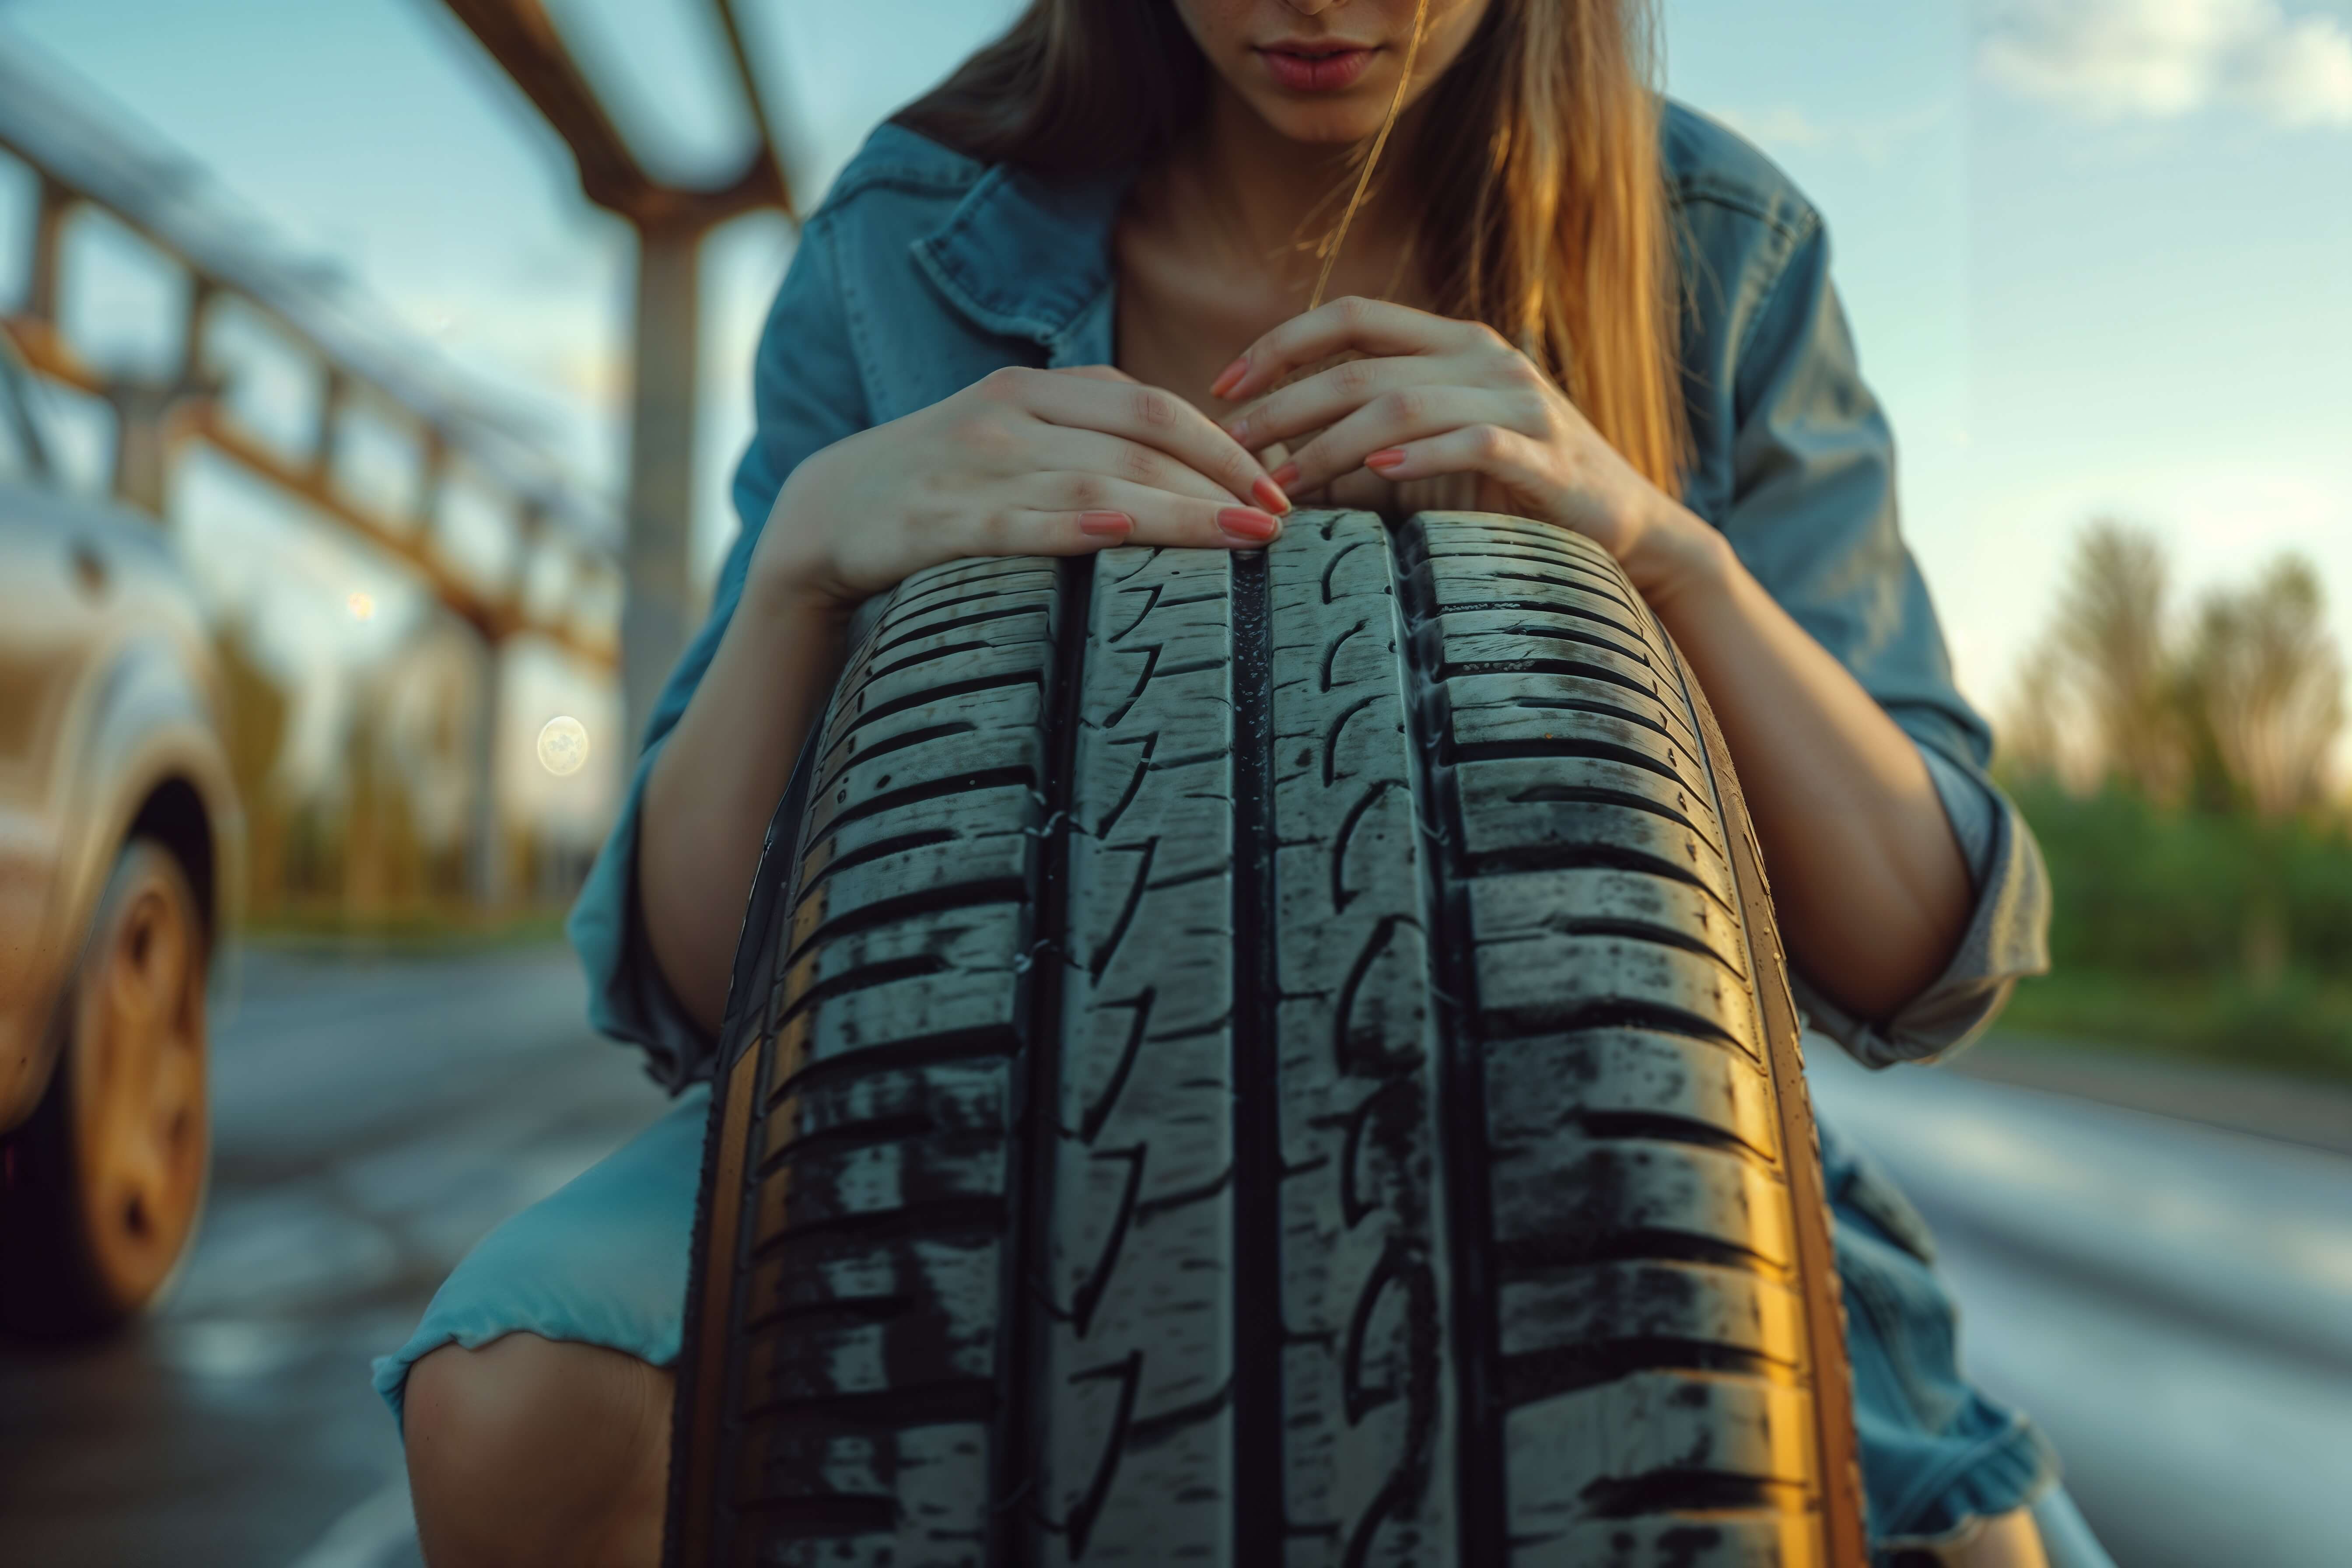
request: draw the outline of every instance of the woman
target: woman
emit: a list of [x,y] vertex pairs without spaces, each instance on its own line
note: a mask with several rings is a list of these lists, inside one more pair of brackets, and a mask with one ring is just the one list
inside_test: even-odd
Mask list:
[[[2046,901],[2031,837],[1981,774],[1989,738],[1952,688],[1931,605],[1894,525],[1888,433],[1853,364],[1815,214],[1758,153],[1645,86],[1638,0],[1039,0],[1009,36],[873,138],[808,225],[759,357],[759,432],[735,481],[745,528],[721,577],[715,611],[659,703],[631,800],[573,919],[604,1028],[647,1045],[674,1087],[705,1071],[762,832],[838,668],[854,607],[921,567],[968,554],[1072,554],[1121,542],[1255,550],[1276,542],[1294,495],[1405,509],[1446,499],[1574,528],[1611,550],[1680,643],[1726,726],[1814,1019],[1874,1065],[1947,1050],[1980,1027],[2040,955]],[[652,1563],[658,1553],[670,1399],[704,1103],[698,1093],[630,1147],[497,1233],[457,1269],[378,1383],[404,1422],[421,1534],[435,1563]],[[2038,1435],[1959,1382],[1921,1229],[1897,1194],[1832,1142],[1829,1150],[1874,1531],[1886,1561],[2033,1565],[2047,1560],[2032,1514],[2074,1530]],[[2059,1562],[2104,1562],[2087,1541]]]

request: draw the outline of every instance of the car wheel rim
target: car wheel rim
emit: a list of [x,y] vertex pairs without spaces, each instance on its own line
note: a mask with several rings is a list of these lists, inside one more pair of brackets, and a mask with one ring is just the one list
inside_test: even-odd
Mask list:
[[170,867],[152,862],[140,868],[95,937],[77,1026],[79,1137],[88,1252],[99,1282],[118,1309],[131,1310],[152,1297],[168,1277],[185,1245],[201,1200],[207,1154],[205,1080],[204,974],[192,901]]

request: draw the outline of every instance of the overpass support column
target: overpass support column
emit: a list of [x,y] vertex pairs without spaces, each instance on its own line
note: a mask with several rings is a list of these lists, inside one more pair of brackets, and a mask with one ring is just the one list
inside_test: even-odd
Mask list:
[[500,721],[503,706],[503,647],[499,639],[485,635],[482,639],[478,696],[472,751],[474,775],[467,837],[467,881],[468,897],[478,910],[491,911],[504,907],[507,892],[508,850],[500,811],[499,781]]
[[698,262],[703,224],[690,219],[639,223],[640,249],[635,306],[622,647],[625,732],[633,753],[664,680],[690,634],[689,574],[698,355]]

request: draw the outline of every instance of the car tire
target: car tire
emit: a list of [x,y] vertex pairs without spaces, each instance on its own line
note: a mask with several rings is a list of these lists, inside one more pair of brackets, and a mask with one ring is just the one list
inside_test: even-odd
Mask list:
[[677,1388],[667,1563],[1007,1567],[1083,1563],[1858,1567],[1866,1563],[1837,1285],[1792,1005],[1759,856],[1719,731],[1670,638],[1604,552],[1554,527],[1486,514],[1300,513],[1263,553],[1114,549],[1088,559],[963,561],[908,579],[856,647],[814,750],[805,811],[771,833],[723,1031]]
[[157,841],[135,837],[122,849],[99,902],[79,963],[60,995],[55,1017],[62,1040],[50,1082],[34,1115],[6,1142],[5,1201],[0,1201],[0,1329],[37,1335],[80,1335],[116,1326],[161,1300],[184,1261],[203,1205],[211,1159],[206,1100],[206,930],[193,888],[176,855]]

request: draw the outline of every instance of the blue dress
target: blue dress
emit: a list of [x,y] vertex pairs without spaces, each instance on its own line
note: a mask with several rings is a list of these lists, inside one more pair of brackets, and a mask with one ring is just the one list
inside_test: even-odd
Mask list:
[[[495,1232],[451,1274],[406,1346],[376,1363],[376,1384],[397,1413],[408,1366],[440,1343],[477,1346],[516,1330],[605,1345],[661,1363],[677,1357],[712,1044],[670,998],[635,922],[637,816],[646,773],[707,668],[740,594],[753,542],[784,479],[803,458],[845,437],[936,403],[1003,364],[1080,365],[1113,359],[1110,233],[1129,174],[1052,178],[973,161],[898,126],[877,132],[810,218],[763,334],[754,374],[758,426],[732,487],[743,527],[719,578],[712,614],[660,695],[627,800],[569,923],[591,980],[593,1022],[647,1050],[654,1074],[684,1096],[677,1109],[621,1151]],[[1851,671],[1919,747],[1971,868],[1978,902],[1962,945],[1946,973],[1888,1021],[1856,1020],[1794,976],[1810,1023],[1869,1066],[1926,1060],[1962,1047],[1990,1022],[2019,976],[2046,968],[2047,879],[2030,830],[1986,775],[1991,736],[1957,689],[1927,587],[1896,528],[1891,432],[1861,375],[1830,275],[1822,221],[1782,173],[1726,128],[1670,104],[1663,128],[1665,173],[1675,208],[1686,304],[1682,369],[1695,447],[1683,500],[1725,534],[1751,574]],[[2068,1529],[2053,1453],[2028,1419],[1978,1393],[1958,1373],[1951,1302],[1934,1277],[1926,1230],[1886,1179],[1826,1130],[1823,1147],[1847,1315],[1873,1539],[1884,1552],[1964,1534],[1973,1521],[2038,1502],[2053,1536]],[[2066,1561],[2100,1568],[2095,1545]]]

